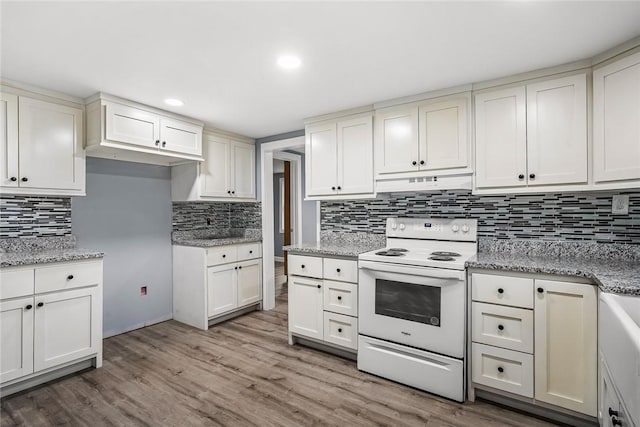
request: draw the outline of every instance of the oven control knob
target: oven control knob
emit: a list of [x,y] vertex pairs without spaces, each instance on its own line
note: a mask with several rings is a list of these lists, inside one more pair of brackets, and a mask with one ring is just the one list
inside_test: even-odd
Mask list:
[[400,230],[404,230],[405,228],[405,224],[401,223],[399,226]]
[[454,232],[458,232],[460,228],[459,227],[458,225],[453,225],[452,227],[452,231]]
[[470,229],[468,225],[467,226],[466,224],[462,226],[462,232],[465,233],[469,232]]

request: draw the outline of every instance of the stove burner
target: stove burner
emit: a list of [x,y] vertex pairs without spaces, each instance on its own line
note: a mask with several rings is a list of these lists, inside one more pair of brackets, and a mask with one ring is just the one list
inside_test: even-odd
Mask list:
[[408,252],[408,249],[400,248],[390,248],[388,249],[387,250],[387,251],[400,252]]
[[383,250],[375,253],[376,255],[385,256],[396,257],[401,256],[405,256],[405,253],[404,253],[400,251],[387,250]]
[[437,252],[432,252],[430,255],[441,257],[455,257],[462,256],[458,253],[445,251],[435,251]]
[[432,256],[428,258],[431,260],[440,261],[453,261],[456,259],[450,256]]

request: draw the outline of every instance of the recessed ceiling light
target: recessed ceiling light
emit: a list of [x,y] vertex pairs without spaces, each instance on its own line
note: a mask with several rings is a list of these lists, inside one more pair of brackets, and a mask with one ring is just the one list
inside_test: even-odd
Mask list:
[[278,58],[278,65],[283,68],[288,69],[294,69],[300,67],[301,63],[301,59],[299,57],[290,55],[283,55]]
[[165,103],[171,106],[183,106],[184,104],[184,102],[180,100],[172,98],[168,98],[164,100]]

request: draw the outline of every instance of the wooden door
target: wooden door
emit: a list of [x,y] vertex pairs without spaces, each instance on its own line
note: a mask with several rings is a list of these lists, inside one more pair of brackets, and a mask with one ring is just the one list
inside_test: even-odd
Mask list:
[[419,170],[430,170],[466,168],[468,164],[469,139],[467,125],[468,121],[467,114],[468,98],[458,98],[444,101],[425,103],[419,107]]
[[0,93],[0,186],[7,187],[18,187],[19,183],[18,158],[18,96],[5,93]]
[[255,146],[250,144],[234,142],[232,148],[232,196],[237,198],[252,199],[256,199],[255,180]]
[[0,383],[4,383],[29,374],[33,373],[33,325],[34,301],[32,296],[0,302]]
[[289,291],[289,332],[317,339],[323,339],[323,299],[322,280],[318,280],[303,278],[296,276],[290,276],[288,281]]
[[237,264],[228,264],[220,266],[207,268],[207,314],[209,318],[232,310],[237,307]]
[[375,137],[374,141],[375,159],[375,175],[418,171],[419,156],[418,131],[418,107],[400,107],[377,111],[375,117]]
[[237,265],[237,306],[241,307],[260,301],[262,292],[261,279],[261,267],[262,263],[261,259],[256,259],[250,261],[242,262]]
[[373,163],[373,120],[372,115],[337,122],[337,181],[339,189],[338,194],[372,194],[374,190]]
[[160,117],[155,114],[135,108],[115,103],[110,102],[105,104],[105,135],[107,140],[129,144],[142,147],[155,149],[159,148],[160,142]]
[[319,124],[307,126],[305,130],[305,140],[306,196],[317,196],[337,194],[337,170],[338,166],[337,161],[338,151],[337,146],[336,123],[334,122]]
[[170,151],[183,154],[197,155],[201,155],[202,149],[202,127],[194,124],[178,120],[163,117],[160,121],[160,136],[161,144],[160,146],[162,151]]
[[198,165],[200,174],[201,196],[206,197],[231,197],[231,184],[230,180],[231,176],[230,168],[231,156],[231,142],[227,139],[212,135],[206,134],[203,140],[203,153],[204,161]]

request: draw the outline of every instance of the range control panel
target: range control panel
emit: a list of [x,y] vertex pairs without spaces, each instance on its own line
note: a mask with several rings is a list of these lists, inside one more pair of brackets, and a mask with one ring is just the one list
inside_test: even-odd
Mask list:
[[477,241],[477,219],[452,219],[430,218],[387,218],[386,231],[386,237],[422,239],[460,241],[469,241],[473,242]]

